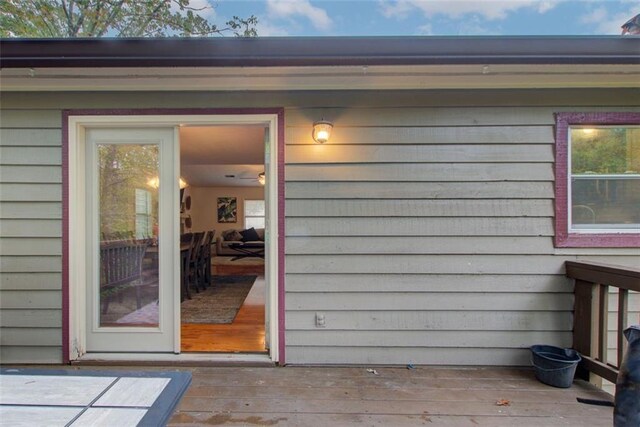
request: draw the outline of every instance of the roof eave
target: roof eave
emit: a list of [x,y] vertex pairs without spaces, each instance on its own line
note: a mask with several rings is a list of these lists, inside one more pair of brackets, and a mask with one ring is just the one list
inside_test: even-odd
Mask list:
[[157,39],[0,39],[0,64],[1,68],[98,67],[270,67],[303,66],[451,65],[478,64],[640,64],[640,37],[386,37],[270,38],[219,38],[197,39],[173,38]]

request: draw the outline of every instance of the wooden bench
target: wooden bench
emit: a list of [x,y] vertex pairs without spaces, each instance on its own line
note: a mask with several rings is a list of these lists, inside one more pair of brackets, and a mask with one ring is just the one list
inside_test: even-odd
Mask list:
[[100,286],[101,308],[102,315],[107,313],[109,304],[114,296],[119,296],[122,300],[122,292],[131,287],[135,287],[137,309],[141,309],[141,297],[139,287],[142,281],[142,263],[147,247],[147,241],[118,240],[100,243]]

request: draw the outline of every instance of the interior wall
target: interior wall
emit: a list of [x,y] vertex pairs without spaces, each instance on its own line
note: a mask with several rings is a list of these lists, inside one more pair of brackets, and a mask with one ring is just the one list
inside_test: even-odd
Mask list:
[[[222,231],[229,229],[244,229],[244,200],[259,200],[264,198],[264,187],[195,187],[190,187],[190,192],[192,199],[191,213],[192,221],[192,231],[195,232],[215,229],[217,238]],[[236,197],[238,205],[237,223],[219,223],[217,220],[217,197]]]

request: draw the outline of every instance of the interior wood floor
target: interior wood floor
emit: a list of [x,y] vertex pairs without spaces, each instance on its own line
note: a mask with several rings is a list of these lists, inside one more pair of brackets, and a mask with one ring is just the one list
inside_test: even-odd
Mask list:
[[265,289],[264,266],[217,266],[212,274],[223,275],[231,275],[256,274],[258,277],[232,324],[181,324],[181,351],[186,352],[266,352],[265,345]]
[[598,390],[591,384],[578,380],[568,389],[559,389],[542,384],[536,380],[532,369],[500,368],[443,368],[419,366],[415,369],[376,367],[376,373],[368,372],[366,367],[333,367],[214,368],[193,368],[191,384],[170,421],[169,426],[217,425],[288,426],[414,426],[419,425],[476,426],[611,426],[613,408],[577,403],[576,397],[596,399],[611,399],[610,395]]

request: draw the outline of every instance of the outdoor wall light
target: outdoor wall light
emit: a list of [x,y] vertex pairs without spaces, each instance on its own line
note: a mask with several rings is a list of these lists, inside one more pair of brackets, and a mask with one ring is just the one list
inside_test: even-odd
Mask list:
[[333,126],[331,122],[323,120],[313,122],[313,129],[312,136],[315,142],[322,144],[328,141],[330,137]]
[[266,182],[266,179],[265,172],[263,172],[258,174],[258,182],[262,185],[264,186]]

